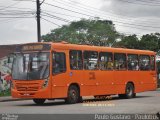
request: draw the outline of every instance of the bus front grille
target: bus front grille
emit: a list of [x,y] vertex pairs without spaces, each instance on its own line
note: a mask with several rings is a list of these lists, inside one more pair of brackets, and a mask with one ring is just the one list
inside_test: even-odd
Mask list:
[[17,89],[17,91],[38,91],[39,87],[16,87]]
[[26,83],[20,84],[22,83],[16,83],[16,86],[15,86],[18,92],[19,91],[37,91],[41,88],[40,87],[38,83],[28,83],[24,84]]

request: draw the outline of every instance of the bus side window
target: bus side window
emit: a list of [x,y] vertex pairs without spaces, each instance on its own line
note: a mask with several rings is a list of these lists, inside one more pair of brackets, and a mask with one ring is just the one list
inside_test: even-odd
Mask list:
[[79,70],[83,69],[82,55],[82,51],[76,50],[71,50],[70,53],[70,69],[75,70]]
[[53,53],[53,64],[52,68],[53,70],[53,74],[55,73],[58,74],[56,73],[61,73],[66,71],[66,58],[65,53],[61,52],[57,52]]
[[155,70],[155,57],[153,56],[151,56],[151,70]]
[[144,70],[145,71],[150,70],[150,56],[146,55],[141,55],[139,56],[140,70]]
[[100,52],[99,57],[99,66],[101,70],[113,70],[113,58],[112,53],[104,52]]
[[139,70],[138,56],[139,55],[130,54],[129,53],[127,57],[128,59],[128,70]]
[[89,70],[93,70],[98,69],[98,52],[94,51],[84,51],[84,55],[83,53],[84,57],[84,69]]
[[122,53],[115,53],[114,56],[114,64],[115,70],[126,70],[126,54]]

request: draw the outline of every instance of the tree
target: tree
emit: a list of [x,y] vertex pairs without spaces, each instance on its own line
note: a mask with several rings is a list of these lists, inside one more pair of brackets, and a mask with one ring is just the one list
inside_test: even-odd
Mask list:
[[140,49],[139,46],[139,41],[136,35],[132,35],[128,36],[122,36],[121,41],[117,42],[115,45],[115,47],[123,47],[133,49]]
[[152,34],[147,34],[142,36],[140,43],[140,48],[144,50],[150,50],[155,51],[159,51],[160,39],[160,34],[158,33],[154,33],[156,34],[150,33]]
[[[160,41],[160,33],[153,33],[144,35],[140,38],[139,38],[134,34],[135,35],[124,36],[126,35],[121,35],[116,31],[113,23],[112,22],[112,21],[105,20],[101,20],[98,18],[94,19],[82,19],[78,21],[74,21],[69,24],[53,30],[48,34],[42,36],[42,37],[46,42],[53,41],[66,41],[70,43],[83,44],[87,44],[99,46],[112,46],[113,44],[113,47],[123,47],[133,49],[139,49],[146,50],[159,51]],[[121,39],[121,40],[117,42],[117,38]]]
[[122,35],[121,36],[121,41],[117,42],[115,45],[115,47],[123,47],[133,49],[149,50],[157,52],[158,50],[160,54],[160,49],[159,51],[160,47],[159,48],[160,44],[160,33],[152,33],[150,34],[143,35],[141,38],[139,38],[135,35],[126,36]]
[[118,36],[119,36],[118,32],[116,32],[113,24],[112,21],[95,19],[81,19],[83,20],[71,22],[69,25],[65,25],[60,28],[59,28],[52,30],[51,29],[51,33],[44,35],[41,37],[45,40],[43,41],[66,41],[70,43],[87,44],[101,46],[108,46],[113,43]]

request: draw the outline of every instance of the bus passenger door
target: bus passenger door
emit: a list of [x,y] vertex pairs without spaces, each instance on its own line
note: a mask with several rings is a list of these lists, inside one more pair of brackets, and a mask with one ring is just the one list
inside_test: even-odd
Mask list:
[[64,51],[57,50],[53,52],[52,55],[52,98],[62,98],[67,97],[67,93],[68,87],[67,81],[69,78],[68,79],[69,75],[68,74],[66,64],[67,66],[66,62],[67,62],[66,56],[68,56],[68,53],[65,51]]

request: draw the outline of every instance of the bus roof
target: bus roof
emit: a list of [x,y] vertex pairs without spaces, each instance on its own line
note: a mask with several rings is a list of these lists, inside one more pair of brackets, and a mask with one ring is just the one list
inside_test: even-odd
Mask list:
[[109,47],[99,46],[83,45],[76,44],[62,43],[50,43],[52,44],[52,48],[55,49],[63,49],[78,50],[86,50],[99,51],[103,51],[101,52],[105,51],[119,53],[119,52],[123,53],[127,53],[142,54],[151,54],[155,55],[156,53],[156,52],[148,50],[140,50],[134,49],[118,48]]
[[51,45],[51,49],[53,50],[55,49],[68,50],[86,50],[99,51],[103,52],[103,51],[118,53],[124,53],[139,54],[146,54],[155,55],[156,53],[156,52],[148,50],[141,50],[135,49],[119,48],[108,47],[100,46],[87,45],[77,44],[72,44],[65,42],[43,42],[37,43],[39,42],[36,42],[32,43],[22,44],[19,46],[23,45],[27,45],[42,44],[49,44]]

